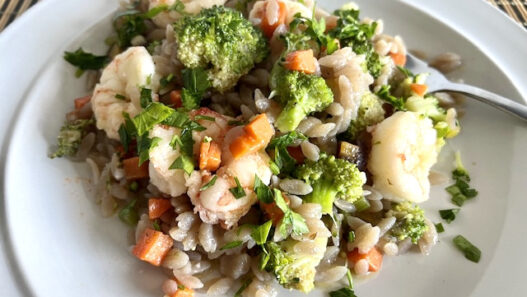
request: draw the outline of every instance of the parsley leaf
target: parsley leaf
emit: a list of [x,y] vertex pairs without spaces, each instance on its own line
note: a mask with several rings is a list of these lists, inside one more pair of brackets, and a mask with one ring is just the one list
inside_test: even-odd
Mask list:
[[273,196],[273,194],[269,187],[263,183],[259,177],[255,174],[254,186],[254,190],[256,194],[258,199],[262,202],[268,204],[273,202],[274,201]]
[[276,189],[273,189],[274,193],[275,202],[278,207],[285,214],[280,222],[279,231],[283,237],[286,237],[290,227],[294,234],[299,235],[309,232],[309,230],[303,217],[297,213],[293,212],[289,207],[285,201],[280,191]]
[[[292,50],[304,49],[302,48],[296,49],[297,45],[301,45],[301,47],[305,47],[307,44],[306,36],[310,38],[307,39],[313,40],[321,47],[327,48],[326,49],[327,54],[331,54],[338,49],[338,40],[331,36],[325,33],[326,31],[326,26],[325,19],[321,17],[318,21],[315,15],[315,7],[313,7],[313,14],[312,18],[308,18],[304,17],[299,13],[295,14],[295,18],[291,21],[290,25],[290,31],[294,31],[300,25],[304,25],[305,29],[303,33],[306,37],[297,36],[299,37],[293,37],[293,35],[289,35],[286,39],[286,45],[288,50]],[[290,48],[293,43],[290,42],[292,41],[295,43],[294,48]]]
[[221,250],[225,250],[235,248],[242,245],[243,243],[244,242],[240,240],[236,240],[228,243],[219,249]]
[[136,203],[138,199],[134,199],[131,201],[124,207],[120,210],[118,215],[121,220],[122,221],[131,226],[135,226],[139,220],[139,216],[135,208]]
[[150,150],[157,146],[161,138],[157,137],[151,138],[149,138],[147,134],[143,134],[143,135],[137,137],[137,151],[139,158],[139,165],[140,165],[150,158],[149,157]]
[[211,83],[208,78],[207,72],[201,68],[195,68],[191,69],[187,68],[182,70],[183,84],[184,88],[182,90],[181,96],[182,102],[184,107],[189,110],[198,108],[204,93],[211,87]]
[[235,182],[237,187],[231,188],[229,190],[237,200],[246,196],[246,194],[237,177],[234,177]]
[[235,297],[241,297],[244,290],[252,283],[252,279],[248,279],[244,281],[241,286],[236,292],[234,296]]
[[272,226],[272,220],[270,220],[265,223],[257,227],[252,231],[251,236],[258,245],[262,245],[266,242]]
[[147,88],[141,88],[140,95],[140,105],[142,108],[146,108],[151,102],[152,104],[152,90]]
[[297,140],[303,140],[307,139],[303,134],[293,131],[278,137],[273,138],[269,144],[267,148],[274,149],[274,162],[281,172],[288,173],[293,171],[297,162],[289,153],[287,150],[287,147]]
[[142,112],[132,119],[132,121],[136,129],[138,135],[142,135],[150,130],[157,124],[162,122],[173,114],[173,109],[161,103],[153,102],[146,107]]
[[217,179],[217,178],[216,174],[212,179],[208,181],[205,185],[200,188],[200,191],[203,191],[213,186],[215,183]]
[[361,23],[359,17],[359,10],[351,9],[346,9],[342,10],[336,10],[333,14],[339,17],[336,27],[329,31],[330,36],[337,38],[340,42],[341,47],[345,47],[350,46],[356,54],[366,54],[366,66],[371,75],[375,78],[379,77],[382,67],[379,55],[375,52],[372,41],[372,37],[374,36],[377,26],[376,22],[370,23],[372,24]]
[[169,169],[181,169],[185,171],[186,173],[190,175],[194,169],[194,163],[192,158],[185,154],[181,154],[170,166]]
[[85,52],[81,47],[74,52],[70,52],[64,51],[64,59],[72,65],[76,67],[81,70],[97,70],[103,68],[108,61],[108,56],[97,56],[93,54]]
[[348,288],[341,288],[341,289],[334,291],[333,291],[329,293],[330,297],[357,297],[352,289]]
[[120,127],[118,131],[121,143],[122,144],[125,151],[126,152],[128,152],[130,141],[136,136],[136,132],[135,127],[128,113],[124,112],[123,111],[124,122]]

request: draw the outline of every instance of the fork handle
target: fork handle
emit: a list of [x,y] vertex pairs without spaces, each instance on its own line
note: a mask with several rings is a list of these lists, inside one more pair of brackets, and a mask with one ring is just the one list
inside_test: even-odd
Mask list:
[[467,96],[471,97],[481,102],[486,103],[503,111],[513,115],[527,122],[527,106],[513,101],[512,100],[480,88],[468,85],[455,83],[452,83],[437,91],[453,92],[460,93]]

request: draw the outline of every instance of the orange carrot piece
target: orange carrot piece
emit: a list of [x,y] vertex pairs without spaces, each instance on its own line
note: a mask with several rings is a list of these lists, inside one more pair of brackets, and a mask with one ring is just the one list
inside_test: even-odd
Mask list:
[[254,138],[261,139],[267,144],[273,136],[275,132],[267,117],[265,113],[262,113],[253,118],[250,123],[249,123],[244,127],[244,131],[249,135]]
[[199,168],[202,170],[214,171],[218,169],[220,165],[221,161],[221,149],[219,145],[213,141],[208,142],[202,142],[200,145],[200,149]]
[[406,63],[406,55],[405,55],[401,53],[394,53],[390,52],[389,54],[392,59],[396,65],[400,66],[404,66]]
[[265,114],[260,114],[254,118],[251,122],[244,127],[244,134],[241,135],[232,142],[229,147],[232,155],[235,159],[247,154],[250,154],[258,151],[266,147],[269,142],[274,134],[274,129],[269,122]]
[[133,180],[145,178],[149,176],[148,169],[148,162],[144,162],[140,167],[139,164],[139,157],[134,157],[123,160],[122,162],[125,174],[126,179],[129,180]]
[[175,108],[177,108],[182,107],[181,90],[174,90],[169,93],[169,95],[170,101],[174,107]]
[[381,269],[383,258],[383,256],[381,252],[375,247],[371,248],[366,254],[363,254],[359,253],[358,249],[356,248],[352,251],[348,253],[347,257],[350,262],[356,263],[360,260],[364,259],[368,261],[369,265],[369,269],[367,269],[371,272],[375,272]]
[[305,157],[302,151],[300,146],[296,146],[298,147],[287,147],[287,150],[290,155],[300,164],[304,163]]
[[[283,211],[277,206],[275,202],[270,203],[266,203],[260,202],[260,206],[263,211],[264,211],[266,218],[272,220],[273,227],[274,226],[276,226],[283,217],[284,215]],[[290,200],[286,195],[283,195],[284,200],[289,206]]]
[[173,239],[169,236],[162,233],[162,232],[147,228],[144,232],[143,232],[134,248],[133,248],[132,252],[136,257],[153,265],[159,266],[165,256],[173,246]]
[[77,110],[79,110],[91,100],[91,95],[88,95],[86,96],[74,99],[74,103],[76,111]]
[[266,11],[268,7],[269,3],[270,2],[267,2],[265,8],[263,16],[261,23],[261,28],[265,36],[269,38],[271,38],[276,28],[280,25],[285,23],[287,13],[287,9],[286,4],[282,1],[277,1],[278,7],[278,17],[276,21],[271,24],[268,19]]
[[414,83],[410,85],[411,90],[419,96],[424,96],[426,93],[428,88],[427,85],[423,84],[418,84]]
[[288,69],[294,71],[299,71],[307,74],[311,74],[315,73],[316,69],[316,58],[314,57],[313,50],[309,49],[310,50],[301,50],[295,51],[290,53],[286,55],[284,66]]
[[148,201],[148,209],[149,219],[153,220],[159,218],[168,210],[172,208],[172,207],[171,203],[169,199],[159,198],[150,198]]
[[182,289],[178,289],[174,294],[170,295],[170,297],[193,297],[194,295],[194,290],[186,287]]

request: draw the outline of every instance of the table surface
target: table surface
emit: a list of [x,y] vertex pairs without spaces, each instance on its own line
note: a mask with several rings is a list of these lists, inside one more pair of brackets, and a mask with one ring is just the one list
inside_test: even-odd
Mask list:
[[[29,8],[36,3],[45,0],[0,0],[0,32],[13,21],[22,14]],[[527,29],[527,0],[486,0],[491,4],[501,9],[507,15]]]

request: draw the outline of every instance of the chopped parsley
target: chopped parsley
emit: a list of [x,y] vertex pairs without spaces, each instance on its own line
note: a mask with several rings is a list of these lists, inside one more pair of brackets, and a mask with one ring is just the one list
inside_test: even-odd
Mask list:
[[437,233],[443,233],[445,230],[443,225],[441,224],[443,223],[438,223],[436,224],[435,225],[435,226]]
[[194,160],[189,156],[185,154],[181,154],[170,166],[169,169],[181,169],[185,171],[185,173],[189,174],[190,175],[194,169]]
[[268,204],[273,202],[274,201],[273,194],[270,188],[261,181],[261,180],[255,173],[254,187],[254,191],[256,194],[258,199],[262,202]]
[[451,200],[454,204],[458,206],[463,206],[464,202],[477,196],[478,191],[470,187],[469,183],[471,179],[468,173],[464,167],[461,161],[460,153],[456,152],[455,156],[456,160],[456,167],[454,171],[452,171],[452,177],[455,183],[444,189],[451,195]]
[[293,212],[289,207],[285,201],[280,191],[276,189],[273,189],[275,202],[277,206],[284,214],[284,215],[280,222],[278,229],[282,236],[286,237],[290,228],[294,234],[299,235],[309,232],[309,230],[303,217],[297,213]]
[[200,188],[200,191],[203,191],[213,186],[215,183],[217,179],[217,176],[216,175],[204,185]]
[[83,70],[97,70],[103,68],[108,61],[108,56],[99,56],[86,52],[82,48],[78,48],[75,52],[64,52],[64,59],[72,65],[78,67],[78,73],[82,74]]
[[307,139],[304,135],[298,132],[294,131],[272,139],[268,146],[269,149],[274,149],[274,163],[278,168],[280,172],[288,173],[292,172],[295,168],[297,162],[289,153],[286,148],[298,140],[303,140]]
[[269,235],[272,225],[272,220],[270,220],[265,223],[253,229],[251,236],[256,243],[256,244],[261,245],[265,244]]
[[154,220],[152,224],[154,229],[157,231],[161,231],[161,226],[160,228],[159,220],[157,219],[155,220]]
[[183,83],[183,87],[181,95],[182,103],[185,108],[189,110],[199,108],[201,100],[205,92],[211,87],[211,83],[205,70],[200,68],[187,69],[182,70]]
[[244,242],[240,240],[236,240],[228,243],[222,247],[221,246],[220,250],[224,250],[231,249],[241,246],[243,243]]
[[215,122],[215,118],[210,116],[200,115],[196,115],[194,118],[194,120],[198,121],[199,120],[205,120],[213,122]]
[[[300,13],[295,14],[294,20],[289,25],[291,33],[301,25],[306,28],[303,33],[307,38],[301,36],[295,37],[289,34],[286,38],[287,51],[301,49],[296,47],[300,43],[304,48],[308,41],[308,40],[312,40],[316,42],[320,48],[325,48],[328,55],[331,54],[339,48],[339,43],[337,39],[325,33],[326,31],[326,25],[324,17],[317,20],[315,16],[315,7],[313,7],[313,14],[312,18],[303,17]],[[296,41],[292,42],[295,39],[296,37]]]
[[246,194],[237,177],[234,177],[235,182],[237,187],[231,188],[229,190],[237,200],[246,196]]
[[234,296],[235,297],[241,297],[244,290],[252,283],[252,279],[248,279],[244,281],[241,286],[236,292]]
[[146,108],[151,102],[152,104],[152,91],[151,89],[142,87],[140,93],[140,105],[142,108]]
[[136,202],[137,204],[137,199],[134,199],[131,201],[125,206],[120,210],[118,215],[121,221],[131,226],[135,226],[139,220],[139,216],[135,208]]
[[123,95],[119,94],[115,94],[115,98],[117,99],[126,101],[128,99]]
[[370,74],[375,78],[379,77],[383,65],[381,64],[379,55],[374,50],[372,39],[375,33],[377,26],[377,22],[372,22],[371,24],[361,23],[359,17],[359,10],[351,9],[346,9],[342,10],[336,10],[333,14],[339,17],[336,27],[329,31],[329,35],[340,40],[340,47],[345,47],[350,46],[357,55],[363,54],[366,55],[366,67]]

